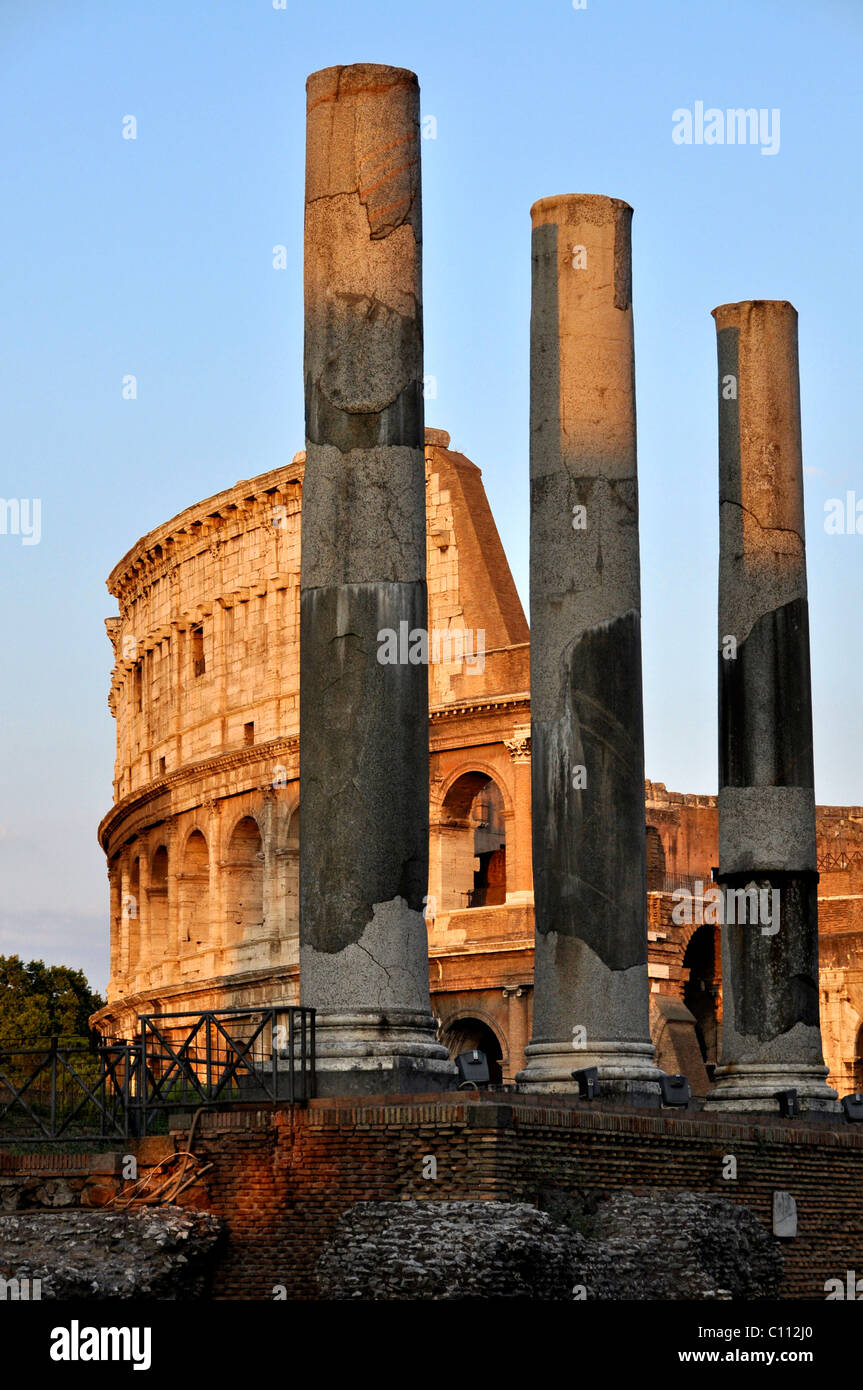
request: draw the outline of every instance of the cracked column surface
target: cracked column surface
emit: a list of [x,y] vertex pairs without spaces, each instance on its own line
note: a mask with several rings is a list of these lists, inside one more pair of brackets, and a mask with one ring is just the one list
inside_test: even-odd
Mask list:
[[656,1104],[660,1087],[649,1030],[639,556],[630,234],[631,208],[620,200],[599,196],[569,195],[541,200],[533,206],[530,465],[531,479],[531,672],[533,864],[536,925],[536,953],[533,1037],[525,1053],[529,1063],[517,1079],[524,1090],[575,1091],[572,1070],[597,1066],[601,1093]]
[[826,1085],[819,1022],[816,841],[809,644],[796,310],[785,301],[748,301],[714,309],[718,341],[720,517],[719,602],[719,882],[723,891],[722,965],[723,1014],[722,1059],[706,1108],[777,1111],[777,1091],[796,1088],[802,1110],[835,1110],[836,1093]]
[[438,1043],[429,998],[427,929],[422,913],[428,873],[428,705],[426,665],[380,663],[381,634],[426,628],[425,485],[422,380],[421,224],[418,82],[413,72],[381,65],[360,64],[317,71],[308,78],[305,244],[305,363],[306,455],[302,511],[300,713],[301,842],[300,847],[300,1002],[317,1009],[318,1087],[321,1094],[427,1089],[453,1076],[446,1049]]

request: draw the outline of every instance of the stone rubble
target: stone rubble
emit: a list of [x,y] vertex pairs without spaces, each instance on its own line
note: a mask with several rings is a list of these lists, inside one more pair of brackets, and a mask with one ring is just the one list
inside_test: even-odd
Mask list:
[[746,1208],[726,1200],[689,1193],[651,1191],[644,1194],[621,1192],[595,1203],[592,1213],[578,1200],[561,1195],[552,1204],[556,1216],[525,1204],[473,1201],[360,1202],[341,1217],[317,1264],[319,1295],[325,1299],[394,1300],[524,1298],[536,1300],[682,1300],[762,1299],[776,1296],[783,1266],[778,1244]]
[[40,1299],[88,1299],[181,1300],[205,1297],[210,1259],[221,1232],[221,1222],[211,1214],[168,1206],[131,1211],[75,1210],[0,1215],[0,1279],[41,1281]]

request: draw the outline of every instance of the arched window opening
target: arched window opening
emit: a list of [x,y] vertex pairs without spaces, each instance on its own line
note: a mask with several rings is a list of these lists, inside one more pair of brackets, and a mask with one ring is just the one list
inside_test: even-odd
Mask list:
[[459,777],[450,789],[444,802],[440,824],[442,883],[441,911],[497,905],[506,902],[506,838],[503,795],[494,780],[484,773],[472,772]]
[[263,859],[261,835],[254,817],[247,816],[238,822],[232,833],[228,849],[227,913],[229,942],[238,943],[261,934],[263,927]]
[[195,829],[187,840],[183,857],[183,866],[179,884],[180,926],[180,941],[181,951],[194,951],[209,939],[209,859],[207,843],[203,833]]
[[156,849],[151,861],[149,893],[150,946],[151,964],[159,964],[167,952],[168,940],[168,850],[163,844]]
[[683,960],[684,971],[689,970],[683,993],[683,1002],[696,1019],[696,1035],[708,1075],[712,1082],[719,1051],[719,1006],[721,991],[721,969],[719,945],[719,928],[711,924],[704,924],[698,928],[689,941]]

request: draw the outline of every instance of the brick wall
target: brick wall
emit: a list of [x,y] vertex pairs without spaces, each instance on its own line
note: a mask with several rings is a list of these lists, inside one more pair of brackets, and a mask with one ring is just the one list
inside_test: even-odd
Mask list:
[[[42,1151],[23,1153],[0,1152],[0,1211],[7,1212],[106,1206],[123,1190],[127,1190],[133,1185],[123,1179],[123,1155],[120,1151],[86,1152],[77,1149],[72,1151]],[[139,1179],[143,1178],[175,1149],[174,1141],[166,1137],[150,1137],[142,1140],[129,1140],[124,1147],[124,1153],[135,1154]]]
[[[209,1207],[227,1222],[228,1241],[215,1274],[213,1296],[225,1299],[269,1299],[280,1284],[291,1298],[315,1298],[314,1264],[321,1246],[341,1212],[361,1200],[470,1198],[541,1202],[547,1190],[570,1193],[649,1186],[692,1189],[744,1202],[770,1230],[774,1189],[789,1190],[797,1199],[800,1235],[785,1245],[784,1297],[824,1299],[824,1281],[854,1269],[863,1275],[863,1136],[847,1125],[829,1129],[793,1122],[764,1125],[720,1123],[697,1116],[637,1115],[563,1101],[539,1106],[527,1096],[505,1101],[459,1097],[367,1103],[316,1102],[304,1111],[208,1118],[194,1142],[195,1152],[215,1165],[207,1176]],[[722,1180],[722,1159],[730,1153],[738,1160],[737,1182]],[[423,1156],[437,1157],[437,1180],[423,1179]]]

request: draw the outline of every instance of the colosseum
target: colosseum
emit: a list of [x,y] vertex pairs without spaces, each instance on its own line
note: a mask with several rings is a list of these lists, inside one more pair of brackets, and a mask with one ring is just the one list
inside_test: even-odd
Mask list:
[[[105,621],[114,652],[109,702],[118,729],[113,805],[98,829],[109,867],[111,943],[108,1003],[93,1020],[103,1036],[132,1038],[142,1014],[298,1001],[299,711],[300,515],[304,454],[290,463],[195,504],[136,542],[107,581],[120,613]],[[446,431],[426,430],[428,626],[437,637],[430,669],[430,879],[426,911],[432,1007],[451,1054],[477,1045],[489,1056],[493,1081],[513,1082],[530,1037],[534,939],[531,872],[529,630],[476,465],[451,448]],[[694,1094],[705,1095],[716,1062],[722,1010],[719,928],[701,906],[718,856],[716,796],[671,793],[659,782],[645,787],[651,1029],[660,1067],[689,1076]],[[817,813],[823,1054],[838,1093],[863,1089],[863,807],[820,807]],[[693,921],[678,921],[681,889],[691,895]]]

